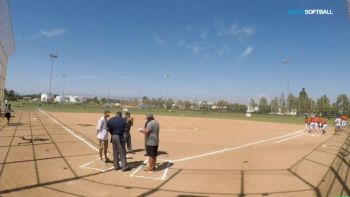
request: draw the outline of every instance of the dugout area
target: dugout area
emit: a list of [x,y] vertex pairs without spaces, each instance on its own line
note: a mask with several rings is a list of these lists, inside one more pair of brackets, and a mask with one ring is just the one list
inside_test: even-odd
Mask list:
[[[95,126],[101,114],[93,113],[78,113],[50,112],[38,111],[16,112],[11,125],[7,127],[5,119],[0,122],[0,196],[157,196],[326,196],[349,195],[349,165],[350,137],[345,132],[340,135],[333,135],[333,127],[328,128],[327,135],[311,135],[303,131],[303,122],[299,125],[238,120],[207,118],[160,116],[154,116],[161,124],[160,143],[157,172],[147,173],[142,170],[145,164],[143,145],[143,137],[136,129],[144,124],[144,116],[134,114],[135,124],[132,128],[132,140],[136,154],[129,156],[128,163],[133,168],[130,172],[113,171],[111,162],[106,164],[98,160]],[[113,151],[109,146],[109,152]]]

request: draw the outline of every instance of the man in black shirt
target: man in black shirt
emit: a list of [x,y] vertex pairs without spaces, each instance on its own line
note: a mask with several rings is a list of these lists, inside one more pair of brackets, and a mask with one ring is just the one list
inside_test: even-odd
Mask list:
[[[125,141],[123,137],[125,130],[126,122],[124,118],[122,118],[122,113],[118,111],[115,117],[112,118],[108,121],[107,126],[108,130],[110,133],[112,137],[111,137],[113,149],[114,162],[114,166],[115,170],[122,169],[122,171],[127,171],[131,169],[127,166],[126,156],[125,143]],[[119,161],[121,161],[121,165],[120,167]]]
[[133,125],[133,116],[132,118],[130,112],[125,112],[126,127],[125,128],[124,138],[127,146],[127,151],[128,149],[127,153],[131,153],[134,154],[131,143],[131,133],[130,135],[131,128]]

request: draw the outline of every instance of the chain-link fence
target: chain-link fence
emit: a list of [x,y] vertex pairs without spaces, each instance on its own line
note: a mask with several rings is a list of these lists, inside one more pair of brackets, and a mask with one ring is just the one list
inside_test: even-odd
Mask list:
[[7,67],[9,57],[12,55],[15,50],[15,43],[13,37],[11,18],[10,13],[8,0],[0,0],[0,102],[2,103],[4,100],[4,91],[6,79]]

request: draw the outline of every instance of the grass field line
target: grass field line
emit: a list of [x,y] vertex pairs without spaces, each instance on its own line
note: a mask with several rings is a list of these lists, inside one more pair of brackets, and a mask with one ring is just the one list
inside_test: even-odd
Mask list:
[[283,139],[275,142],[275,143],[279,143],[293,139],[301,136],[307,134],[304,132],[300,134],[299,134],[289,137]]
[[284,138],[293,135],[297,135],[305,131],[303,130],[305,129],[300,129],[287,134],[270,138],[253,142],[242,145],[240,145],[235,147],[227,148],[216,151],[214,151],[198,155],[192,156],[174,160],[171,160],[175,163],[176,162],[181,162],[195,159],[208,156],[214,155],[230,151],[240,149],[251,146],[267,142],[282,138]]
[[63,125],[55,119],[50,116],[46,111],[39,109],[38,110],[44,114],[52,121],[64,129],[75,137],[79,139],[81,141],[86,144],[90,147],[97,152],[99,151],[97,147],[86,140],[80,136],[75,133],[75,132]]

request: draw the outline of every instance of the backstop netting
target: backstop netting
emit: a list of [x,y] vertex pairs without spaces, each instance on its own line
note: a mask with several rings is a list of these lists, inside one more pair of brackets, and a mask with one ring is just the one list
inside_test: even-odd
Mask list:
[[4,93],[6,78],[7,66],[9,57],[12,55],[15,50],[15,43],[13,37],[12,26],[10,12],[8,0],[0,0],[0,102],[4,102]]
[[348,15],[350,18],[350,0],[347,0],[347,5],[348,11]]

